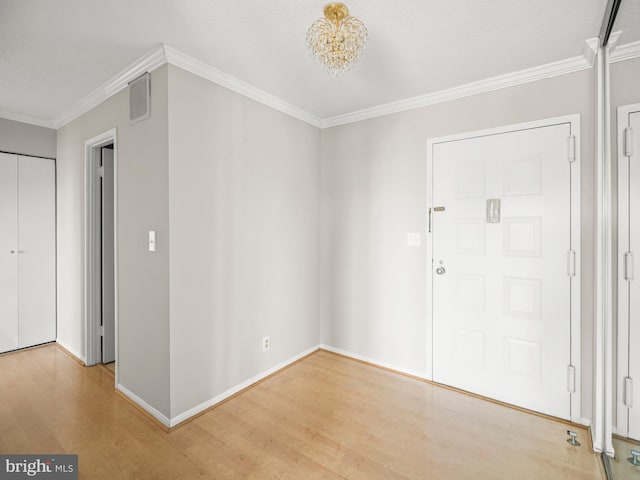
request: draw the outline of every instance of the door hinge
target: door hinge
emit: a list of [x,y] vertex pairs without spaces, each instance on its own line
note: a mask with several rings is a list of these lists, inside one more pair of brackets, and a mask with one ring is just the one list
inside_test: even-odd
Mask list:
[[571,164],[572,163],[576,160],[576,147],[575,136],[571,134],[568,138],[568,160]]
[[576,275],[576,252],[572,250],[569,250],[567,256],[567,272],[568,276],[573,277]]
[[624,255],[624,279],[627,281],[632,281],[633,279],[633,253],[631,252],[626,252]]
[[576,385],[575,368],[573,365],[568,365],[567,376],[567,386],[569,393],[575,393],[576,389]]
[[632,378],[628,377],[625,377],[624,382],[624,396],[623,403],[627,408],[631,408],[633,405],[633,385]]
[[104,177],[104,168],[105,167],[101,166],[97,168],[97,175],[102,178]]
[[104,336],[104,325],[100,325],[99,330],[100,336]]
[[633,130],[631,127],[627,127],[624,131],[624,156],[630,157],[632,155],[633,151]]
[[431,233],[431,227],[432,213],[432,209],[430,206],[428,209],[428,233]]

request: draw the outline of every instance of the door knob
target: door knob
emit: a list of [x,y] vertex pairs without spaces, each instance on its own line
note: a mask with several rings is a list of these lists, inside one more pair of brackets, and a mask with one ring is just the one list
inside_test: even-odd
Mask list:
[[436,268],[436,273],[439,275],[443,275],[446,271],[444,267],[440,266]]
[[16,252],[16,250],[11,250],[10,252],[11,254],[15,254]]

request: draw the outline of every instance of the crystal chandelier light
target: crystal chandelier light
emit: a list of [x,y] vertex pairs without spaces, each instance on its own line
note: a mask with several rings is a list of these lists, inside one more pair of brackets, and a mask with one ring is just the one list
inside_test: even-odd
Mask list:
[[324,18],[319,18],[309,28],[306,35],[308,47],[326,70],[334,77],[339,76],[354,65],[367,42],[367,30],[362,21],[349,15],[349,11],[345,4],[338,3],[329,3],[324,8]]

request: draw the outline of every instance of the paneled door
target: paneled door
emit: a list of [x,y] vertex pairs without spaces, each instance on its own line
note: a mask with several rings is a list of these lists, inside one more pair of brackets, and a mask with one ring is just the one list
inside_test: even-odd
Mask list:
[[432,266],[432,369],[434,381],[543,413],[566,419],[571,419],[571,394],[576,388],[576,362],[572,362],[572,316],[577,326],[579,315],[579,291],[577,287],[579,227],[579,182],[574,128],[579,119],[575,116],[431,141],[431,200]]
[[618,237],[618,252],[619,264],[618,273],[618,360],[616,434],[640,440],[640,273],[637,266],[640,253],[640,155],[638,151],[640,144],[640,104],[619,107],[618,111]]

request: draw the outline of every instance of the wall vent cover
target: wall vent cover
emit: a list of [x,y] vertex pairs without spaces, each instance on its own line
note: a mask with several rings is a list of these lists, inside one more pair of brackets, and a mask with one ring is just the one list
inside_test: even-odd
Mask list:
[[150,74],[147,72],[137,78],[129,82],[129,117],[130,123],[134,123],[150,117]]

